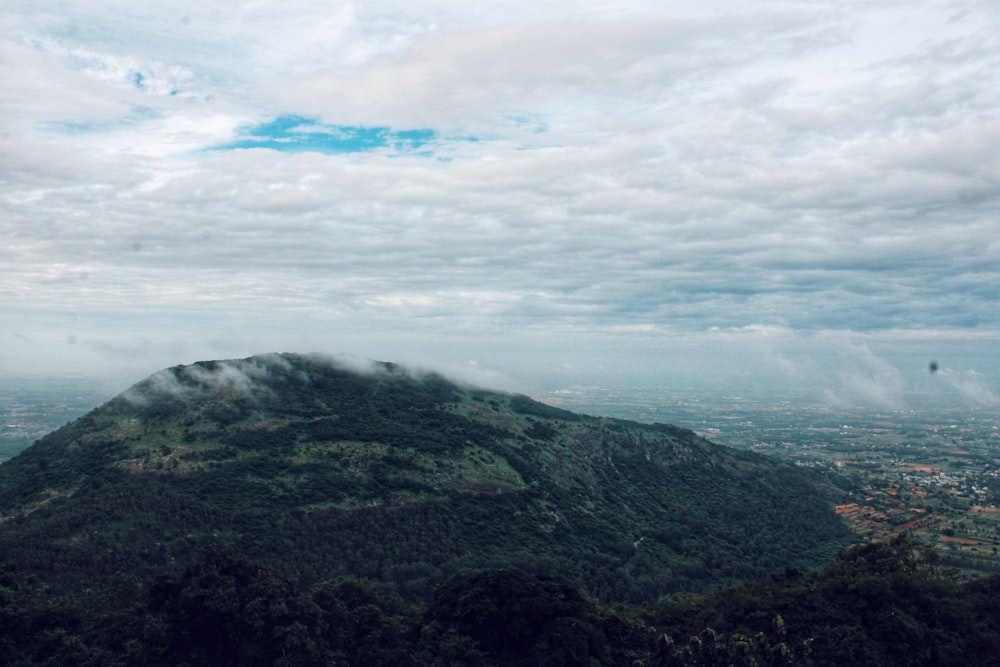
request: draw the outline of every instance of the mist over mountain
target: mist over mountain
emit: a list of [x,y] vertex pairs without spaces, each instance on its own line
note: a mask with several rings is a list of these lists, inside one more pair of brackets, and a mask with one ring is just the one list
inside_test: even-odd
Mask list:
[[56,590],[72,590],[123,572],[146,578],[185,567],[207,546],[230,548],[307,584],[348,574],[368,579],[412,599],[426,599],[437,584],[460,572],[513,565],[539,574],[558,574],[604,601],[650,601],[667,592],[708,589],[721,583],[758,578],[787,567],[808,569],[821,565],[852,539],[832,508],[843,493],[822,476],[754,454],[720,447],[678,427],[587,416],[544,405],[526,397],[456,384],[435,373],[413,372],[391,363],[349,366],[318,355],[270,354],[239,360],[201,362],[159,371],[81,418],[47,436],[0,467],[0,550],[19,568],[39,576]]

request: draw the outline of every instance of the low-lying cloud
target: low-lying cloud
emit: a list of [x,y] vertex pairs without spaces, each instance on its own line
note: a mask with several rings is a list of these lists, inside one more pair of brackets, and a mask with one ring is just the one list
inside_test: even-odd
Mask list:
[[942,369],[938,373],[942,381],[963,399],[972,405],[980,407],[1000,407],[1000,395],[982,374],[974,370],[953,371],[948,369]]

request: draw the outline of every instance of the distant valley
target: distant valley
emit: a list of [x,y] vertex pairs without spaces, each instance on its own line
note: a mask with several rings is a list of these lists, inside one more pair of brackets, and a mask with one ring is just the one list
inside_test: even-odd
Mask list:
[[107,400],[117,392],[108,388],[111,384],[106,380],[81,377],[58,377],[54,378],[0,378],[0,462],[14,456],[38,439],[86,413]]

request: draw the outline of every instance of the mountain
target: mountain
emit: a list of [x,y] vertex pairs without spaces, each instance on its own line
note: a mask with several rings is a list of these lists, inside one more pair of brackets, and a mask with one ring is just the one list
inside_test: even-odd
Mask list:
[[557,574],[603,601],[650,601],[668,592],[704,590],[722,583],[759,578],[785,568],[814,569],[853,540],[832,509],[842,492],[811,471],[711,443],[682,428],[575,414],[519,396],[458,385],[436,374],[412,372],[389,362],[355,370],[318,356],[273,353],[240,360],[201,362],[159,371],[83,417],[43,438],[0,467],[0,551],[18,570],[36,575],[55,590],[72,591],[124,572],[148,579],[184,568],[209,546],[228,548],[306,584],[346,575],[365,578],[411,599],[427,599],[435,586],[457,573],[513,565],[541,575]]

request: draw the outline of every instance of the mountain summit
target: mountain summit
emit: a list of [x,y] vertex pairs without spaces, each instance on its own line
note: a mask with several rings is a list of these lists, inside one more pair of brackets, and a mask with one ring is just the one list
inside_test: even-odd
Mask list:
[[678,427],[580,415],[515,395],[461,386],[435,374],[412,372],[389,362],[358,371],[317,356],[273,354],[238,360],[203,362],[161,370],[85,416],[42,439],[0,468],[0,550],[21,569],[33,572],[58,589],[78,588],[119,572],[150,576],[184,566],[207,546],[230,548],[308,582],[349,574],[381,582],[412,598],[426,598],[436,584],[461,571],[515,565],[529,571],[558,573],[605,601],[645,601],[671,591],[701,590],[719,583],[758,577],[786,567],[807,568],[824,563],[852,537],[833,512],[836,491],[813,473],[754,454],[718,446]]

